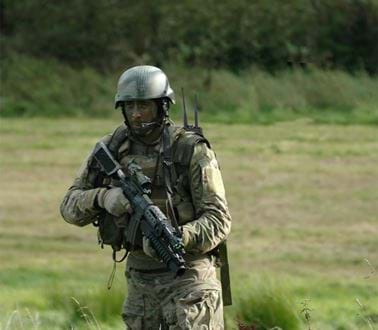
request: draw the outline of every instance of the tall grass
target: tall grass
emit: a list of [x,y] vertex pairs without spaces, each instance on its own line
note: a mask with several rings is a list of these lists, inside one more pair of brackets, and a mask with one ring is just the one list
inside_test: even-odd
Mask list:
[[238,292],[236,299],[236,309],[234,312],[234,321],[242,328],[259,330],[276,329],[286,329],[295,330],[300,329],[301,323],[299,316],[299,309],[296,305],[289,289],[284,287],[282,283],[279,284],[276,280],[268,276],[254,279],[255,280]]
[[[109,292],[105,289],[94,289],[66,288],[59,284],[55,287],[48,288],[42,295],[45,303],[37,308],[20,305],[13,311],[0,317],[0,329],[9,330],[20,329],[83,329],[92,330],[121,328],[123,324],[120,315],[121,308],[125,293],[117,288]],[[278,283],[269,276],[255,277],[253,281],[248,281],[244,287],[238,286],[234,294],[234,303],[230,310],[229,306],[225,309],[227,329],[252,329],[257,330],[274,329],[297,330],[303,324],[299,317],[299,307],[295,305],[289,289]]]
[[111,104],[113,90],[116,82],[90,68],[84,68],[80,70],[76,70],[53,59],[42,60],[16,54],[1,60],[1,99],[0,103],[2,116],[39,116],[56,117],[89,115],[94,116],[105,115],[105,111]]
[[244,72],[238,75],[225,71],[213,71],[211,83],[207,90],[200,84],[206,82],[207,74],[199,69],[189,70],[179,70],[173,67],[171,71],[175,80],[180,87],[179,78],[182,77],[181,84],[191,91],[199,91],[204,115],[216,121],[232,123],[270,123],[304,117],[312,118],[316,122],[349,124],[347,123],[378,124],[378,78],[370,77],[363,72],[353,75],[340,71],[324,71],[316,69],[302,70],[298,69],[282,72],[274,75],[255,69]]
[[115,289],[110,292],[104,288],[91,290],[68,289],[63,286],[57,285],[56,287],[48,289],[42,294],[44,303],[38,307],[25,307],[20,305],[13,311],[7,315],[1,315],[0,320],[0,329],[69,329],[73,328],[78,329],[103,329],[107,327],[113,328],[122,324],[121,313],[122,304],[125,294],[123,290]]
[[[297,69],[281,72],[274,75],[253,68],[238,74],[222,70],[207,71],[201,68],[184,68],[170,63],[162,67],[167,73],[177,94],[178,105],[172,109],[173,117],[178,117],[181,105],[180,90],[183,86],[188,96],[187,102],[190,107],[195,94],[199,96],[202,114],[206,121],[233,123],[269,123],[294,119],[307,116],[316,122],[348,124],[352,123],[369,124],[378,124],[378,78],[369,76],[363,72],[353,75],[340,71],[322,71],[314,68],[306,70]],[[113,109],[113,101],[117,80],[121,72],[101,74],[90,68],[73,69],[54,60],[44,60],[14,54],[1,60],[1,116],[48,116],[53,117],[76,116],[109,116],[116,113]]]
[[96,324],[99,322],[104,323],[110,323],[115,320],[120,319],[122,303],[125,296],[125,292],[118,290],[114,290],[110,292],[103,288],[99,289],[88,290],[81,292],[73,291],[69,292],[65,290],[62,291],[52,290],[46,294],[46,298],[50,303],[50,307],[54,310],[61,311],[65,316],[67,326],[82,322]]

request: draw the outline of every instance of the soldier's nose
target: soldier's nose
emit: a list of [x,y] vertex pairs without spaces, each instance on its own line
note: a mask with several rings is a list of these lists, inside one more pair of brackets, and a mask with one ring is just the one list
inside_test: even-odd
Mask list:
[[137,110],[133,112],[133,117],[135,118],[139,118],[137,119],[141,118],[141,112]]

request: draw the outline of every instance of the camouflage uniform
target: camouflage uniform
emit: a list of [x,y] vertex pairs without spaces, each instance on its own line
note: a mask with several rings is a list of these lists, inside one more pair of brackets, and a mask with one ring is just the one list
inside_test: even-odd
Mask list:
[[[127,259],[126,272],[128,287],[128,295],[124,304],[122,316],[129,329],[169,329],[223,329],[223,310],[220,284],[216,277],[214,258],[210,252],[228,237],[231,227],[231,219],[228,209],[222,180],[216,157],[204,138],[196,134],[170,125],[169,129],[173,153],[174,175],[172,182],[174,190],[173,203],[178,215],[178,221],[183,231],[183,240],[186,252],[185,258],[187,270],[182,277],[177,278],[165,268],[165,265],[144,253],[142,248],[131,251]],[[101,210],[96,203],[96,196],[109,187],[118,183],[107,179],[99,183],[97,179],[99,171],[91,166],[93,157],[89,156],[82,166],[72,186],[68,191],[61,205],[61,214],[66,221],[79,226],[83,226],[93,222]],[[151,200],[167,215],[167,201],[162,164],[161,138],[147,145],[129,135],[118,149],[118,160],[123,168],[130,159],[134,159],[142,168],[144,173],[152,179],[153,185]],[[111,135],[102,138],[105,143],[109,142]]]

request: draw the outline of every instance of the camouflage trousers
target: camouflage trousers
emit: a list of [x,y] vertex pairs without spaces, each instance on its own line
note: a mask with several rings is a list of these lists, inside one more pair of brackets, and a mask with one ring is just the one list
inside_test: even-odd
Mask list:
[[209,257],[188,264],[189,268],[181,278],[175,278],[171,272],[154,273],[142,273],[129,268],[126,273],[128,288],[128,295],[124,303],[122,315],[128,329],[136,330],[143,329],[167,329],[171,330],[180,329],[204,329],[215,330],[224,329],[223,320],[223,309],[220,283],[217,279],[215,268]]

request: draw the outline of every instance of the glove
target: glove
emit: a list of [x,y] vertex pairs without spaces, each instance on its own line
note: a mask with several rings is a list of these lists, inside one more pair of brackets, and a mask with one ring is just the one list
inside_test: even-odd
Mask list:
[[127,212],[132,213],[132,209],[130,203],[123,193],[121,188],[117,187],[113,187],[113,188],[106,190],[105,189],[99,192],[97,196],[97,202],[100,207],[104,209],[109,213],[117,217],[119,217]]
[[158,261],[160,261],[153,247],[152,247],[149,239],[143,236],[143,252],[147,255]]

